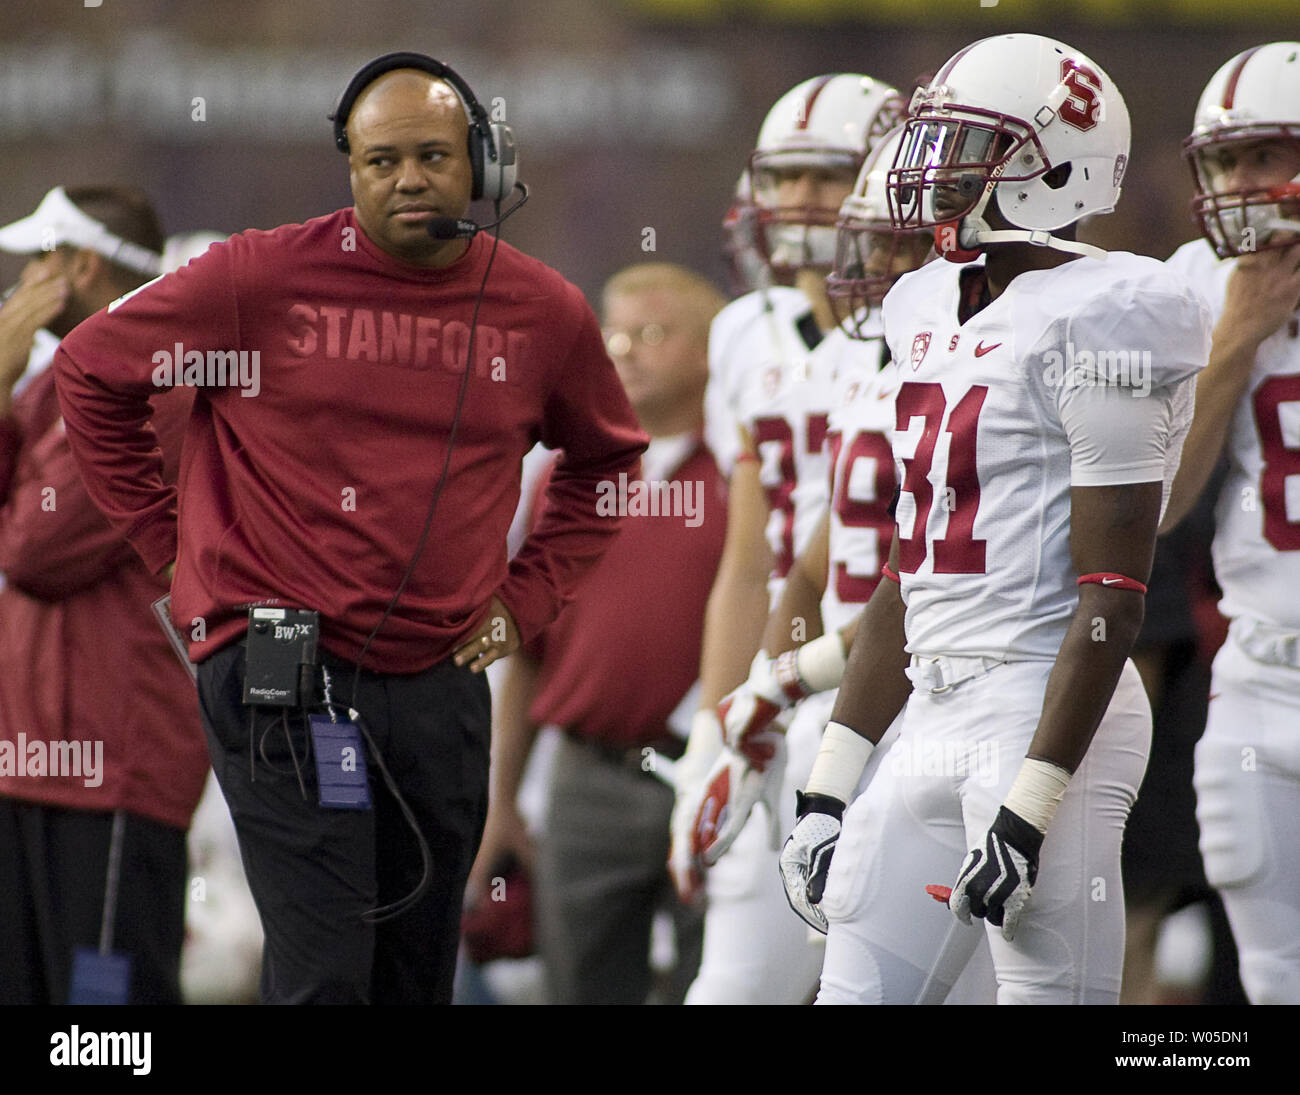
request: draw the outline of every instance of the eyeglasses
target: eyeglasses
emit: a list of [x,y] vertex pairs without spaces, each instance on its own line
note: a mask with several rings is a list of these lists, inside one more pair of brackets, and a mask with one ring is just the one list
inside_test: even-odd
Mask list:
[[671,330],[658,323],[648,323],[637,329],[629,330],[613,328],[605,328],[602,333],[607,351],[611,357],[626,356],[637,343],[649,347],[659,345]]

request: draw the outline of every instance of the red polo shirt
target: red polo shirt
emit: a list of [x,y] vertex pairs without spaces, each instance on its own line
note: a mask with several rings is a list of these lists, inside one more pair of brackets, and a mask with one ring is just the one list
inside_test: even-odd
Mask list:
[[[726,515],[724,483],[710,450],[700,441],[667,480],[690,490],[690,494],[661,492],[660,516],[648,515],[649,496],[631,485],[621,495],[627,515],[609,549],[581,583],[573,599],[528,650],[542,665],[529,718],[537,725],[554,724],[609,746],[630,747],[655,741],[667,734],[667,720],[698,676],[705,606],[722,553]],[[684,513],[677,499],[698,500],[698,520]],[[609,496],[616,504],[621,494],[614,490]]]

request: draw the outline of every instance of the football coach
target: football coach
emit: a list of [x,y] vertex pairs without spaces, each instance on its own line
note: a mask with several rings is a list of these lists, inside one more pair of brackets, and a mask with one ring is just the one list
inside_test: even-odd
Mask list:
[[[354,205],[301,224],[239,234],[84,322],[63,341],[54,365],[68,439],[91,496],[156,574],[174,567],[171,616],[197,666],[200,710],[215,771],[231,811],[266,936],[261,994],[266,1003],[450,1002],[463,891],[487,808],[490,701],[483,669],[541,631],[610,542],[618,521],[597,514],[598,483],[636,472],[645,441],[605,351],[598,322],[581,292],[553,270],[464,221],[473,197],[503,200],[514,189],[512,137],[493,124],[460,76],[428,56],[402,52],[371,61],[348,84],[334,116],[336,145],[347,154]],[[176,491],[165,486],[147,402],[159,387],[182,383],[197,388]],[[508,565],[505,537],[518,501],[522,457],[537,440],[563,452],[530,539]]]

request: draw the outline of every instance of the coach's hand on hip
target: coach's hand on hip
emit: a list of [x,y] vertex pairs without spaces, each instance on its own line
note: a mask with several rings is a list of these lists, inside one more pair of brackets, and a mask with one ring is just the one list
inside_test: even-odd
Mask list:
[[512,653],[519,648],[521,641],[515,622],[506,607],[495,594],[491,600],[488,615],[453,654],[454,662],[458,667],[469,666],[472,672],[481,672],[493,662]]

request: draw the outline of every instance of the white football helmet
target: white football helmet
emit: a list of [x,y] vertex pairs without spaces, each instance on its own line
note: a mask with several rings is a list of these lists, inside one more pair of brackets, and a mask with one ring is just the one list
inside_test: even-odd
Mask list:
[[1183,144],[1196,181],[1197,191],[1191,206],[1203,233],[1221,258],[1290,245],[1291,241],[1270,244],[1269,237],[1276,229],[1300,233],[1300,176],[1267,190],[1226,189],[1218,157],[1227,143],[1290,139],[1300,147],[1300,42],[1276,42],[1245,50],[1223,65],[1209,81],[1198,102],[1192,133]]
[[737,181],[732,203],[723,219],[723,254],[727,267],[729,285],[733,296],[738,296],[764,287],[767,283],[766,270],[763,258],[757,249],[754,220],[756,216],[749,173],[747,168]]
[[756,214],[754,238],[759,251],[773,276],[785,279],[801,268],[818,267],[829,270],[834,258],[835,224],[840,209],[778,203],[777,184],[781,174],[804,169],[844,170],[851,178],[859,169],[869,149],[900,117],[904,103],[897,90],[862,74],[836,74],[807,79],[778,99],[765,118],[749,165]]
[[926,229],[894,229],[891,224],[887,191],[888,177],[906,129],[899,124],[873,147],[862,167],[852,193],[844,200],[837,225],[835,265],[826,280],[827,295],[838,323],[850,338],[861,339],[871,338],[862,326],[872,307],[879,304],[898,277],[936,257],[932,247],[933,235]]
[[[1130,129],[1127,109],[1118,89],[1102,69],[1080,52],[1053,39],[1031,34],[1009,34],[984,39],[962,49],[944,64],[929,85],[916,91],[889,183],[892,222],[899,228],[935,227],[936,251],[958,261],[968,261],[989,243],[1026,242],[1070,252],[1105,257],[1099,248],[1059,238],[1052,233],[1089,216],[1110,212],[1117,202],[1129,155]],[[992,231],[983,215],[995,195],[997,211],[1015,228]]]

